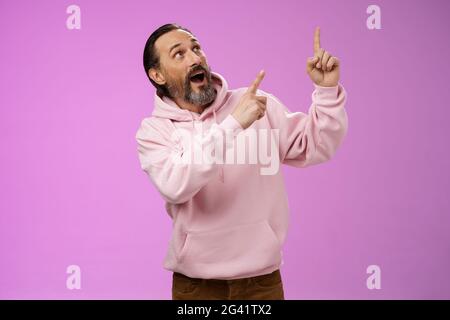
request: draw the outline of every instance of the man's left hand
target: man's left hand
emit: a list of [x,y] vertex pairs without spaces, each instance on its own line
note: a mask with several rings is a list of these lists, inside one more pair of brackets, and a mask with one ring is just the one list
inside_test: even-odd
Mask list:
[[314,41],[314,57],[308,58],[307,63],[306,70],[312,81],[317,85],[326,87],[330,87],[338,85],[340,70],[340,62],[338,58],[333,56],[328,52],[321,48],[320,41],[320,29],[318,26],[315,30]]

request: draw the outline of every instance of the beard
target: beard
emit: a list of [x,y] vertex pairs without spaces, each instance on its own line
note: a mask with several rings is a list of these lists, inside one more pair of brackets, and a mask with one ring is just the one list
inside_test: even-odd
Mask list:
[[[189,103],[195,105],[200,106],[204,106],[209,104],[214,101],[217,95],[217,92],[212,83],[211,69],[208,66],[206,69],[201,66],[197,66],[187,75],[184,80],[179,81],[171,80],[171,83],[167,85],[167,90],[169,94],[172,99],[176,97],[180,98]],[[206,84],[198,86],[198,92],[193,90],[193,84],[191,83],[190,76],[195,72],[200,70],[204,71],[205,76],[206,80]]]

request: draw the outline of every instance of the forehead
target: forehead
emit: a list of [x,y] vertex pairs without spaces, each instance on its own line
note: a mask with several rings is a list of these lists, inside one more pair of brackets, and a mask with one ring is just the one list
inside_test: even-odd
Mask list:
[[175,30],[173,30],[161,36],[156,40],[155,45],[156,49],[161,53],[168,53],[171,47],[176,44],[179,43],[190,43],[192,38],[193,39],[197,39],[194,37],[189,33],[183,30],[179,29]]

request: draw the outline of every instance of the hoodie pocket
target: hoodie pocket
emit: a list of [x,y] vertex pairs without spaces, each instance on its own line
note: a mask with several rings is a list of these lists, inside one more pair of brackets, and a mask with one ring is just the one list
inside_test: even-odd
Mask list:
[[[201,274],[210,273],[214,276],[228,276],[263,269],[281,262],[281,245],[275,233],[267,221],[263,220],[256,223],[248,224],[222,229],[211,230],[199,232],[188,232],[183,245],[178,256],[179,263],[190,269],[193,274]],[[207,272],[204,268],[209,268]]]

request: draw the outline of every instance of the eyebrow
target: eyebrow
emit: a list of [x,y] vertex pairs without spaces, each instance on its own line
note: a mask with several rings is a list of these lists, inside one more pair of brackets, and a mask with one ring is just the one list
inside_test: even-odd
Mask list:
[[[171,47],[169,51],[169,56],[171,52],[171,51],[177,47],[181,45],[181,43],[178,43],[172,46]],[[198,40],[195,38],[191,38],[191,42],[194,42],[199,44]]]

